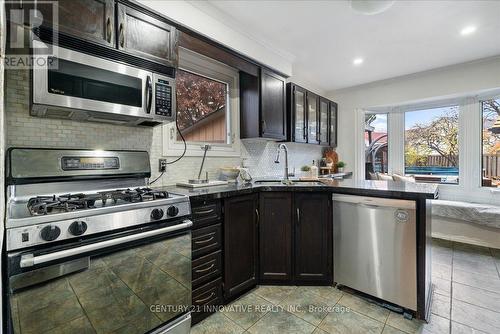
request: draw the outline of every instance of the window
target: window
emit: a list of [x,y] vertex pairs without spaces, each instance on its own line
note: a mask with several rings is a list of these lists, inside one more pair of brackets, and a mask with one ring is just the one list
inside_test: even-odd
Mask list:
[[[228,143],[226,127],[227,85],[228,84],[218,81],[190,72],[181,69],[177,71],[176,81],[177,89],[177,120],[179,128],[186,141],[192,142],[215,143]],[[181,140],[179,132],[176,140]]]
[[482,185],[488,187],[500,187],[500,99],[489,99],[481,102],[482,120]]
[[415,111],[405,112],[405,174],[411,175],[419,182],[458,184],[459,166],[459,151],[458,134],[459,106],[444,107]]
[[205,144],[211,144],[210,156],[240,156],[239,129],[239,74],[238,70],[213,59],[183,48],[179,48],[179,68],[176,73],[176,111],[177,121],[163,126],[163,155],[168,156],[180,156],[184,149],[183,141],[176,128],[176,122],[186,142],[186,156],[199,156],[203,154],[201,147]]
[[387,132],[388,119],[386,113],[375,113],[365,112],[365,127],[364,131],[365,151],[365,171],[366,179],[375,179],[374,173],[388,173],[388,130]]

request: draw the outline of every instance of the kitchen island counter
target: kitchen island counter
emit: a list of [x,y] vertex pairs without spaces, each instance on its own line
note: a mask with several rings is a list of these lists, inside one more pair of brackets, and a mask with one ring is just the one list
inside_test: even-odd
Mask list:
[[208,199],[224,198],[263,191],[274,191],[313,192],[325,191],[333,193],[348,194],[364,196],[372,196],[388,198],[414,200],[421,199],[438,199],[438,188],[436,184],[410,183],[387,181],[377,181],[345,179],[341,180],[321,179],[316,185],[312,182],[297,182],[291,185],[266,183],[232,184],[193,189],[175,186],[160,187],[164,190],[193,197],[200,197]]

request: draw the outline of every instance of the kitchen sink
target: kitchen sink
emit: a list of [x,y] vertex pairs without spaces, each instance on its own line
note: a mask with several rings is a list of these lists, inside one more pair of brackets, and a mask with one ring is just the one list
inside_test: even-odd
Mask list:
[[291,185],[296,186],[317,186],[324,185],[321,181],[299,180],[289,180],[289,181],[278,179],[275,179],[271,180],[258,180],[254,182],[254,184],[259,185],[280,185],[287,186]]

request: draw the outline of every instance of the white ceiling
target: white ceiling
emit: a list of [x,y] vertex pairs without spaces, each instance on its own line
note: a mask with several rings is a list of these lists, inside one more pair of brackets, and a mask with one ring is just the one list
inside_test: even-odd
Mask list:
[[[372,16],[361,15],[352,11],[347,0],[327,1],[273,1],[209,0],[212,14],[216,13],[219,19],[227,19],[227,24],[250,36],[285,56],[293,58],[293,76],[312,83],[326,91],[342,88],[493,56],[500,55],[500,1],[495,0],[489,1],[413,1],[405,0],[397,1],[388,11]],[[477,25],[477,31],[469,36],[461,36],[461,29],[469,25]],[[360,57],[365,61],[361,66],[353,66],[353,60]]]

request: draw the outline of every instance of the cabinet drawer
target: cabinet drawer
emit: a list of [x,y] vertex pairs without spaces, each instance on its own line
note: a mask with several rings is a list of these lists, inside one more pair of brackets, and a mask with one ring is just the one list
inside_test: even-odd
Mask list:
[[215,311],[212,306],[222,305],[222,278],[218,278],[192,291],[192,303],[193,307],[192,314],[192,323],[195,324],[203,319]]
[[194,228],[203,227],[219,221],[221,218],[221,202],[217,200],[213,201],[195,200],[191,202],[192,210],[192,219],[194,226]]
[[193,287],[199,286],[201,284],[206,282],[214,277],[221,276],[222,270],[222,266],[221,251],[218,251],[205,256],[204,256],[192,261],[192,283]]
[[192,258],[194,259],[214,251],[221,249],[221,224],[214,225],[198,229],[192,231]]

